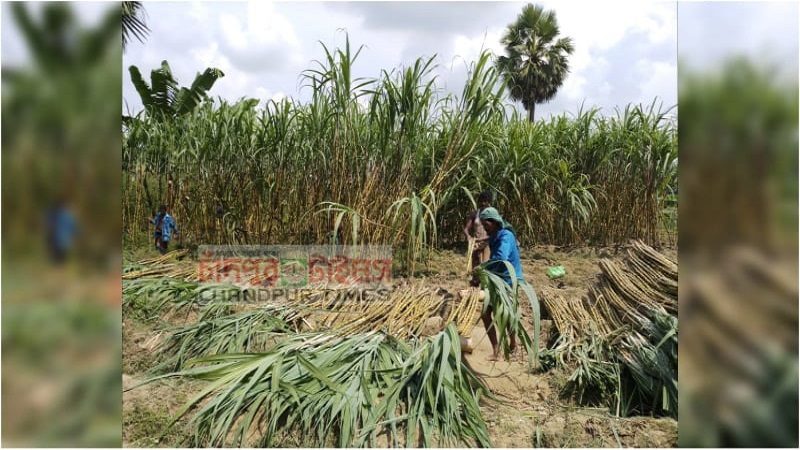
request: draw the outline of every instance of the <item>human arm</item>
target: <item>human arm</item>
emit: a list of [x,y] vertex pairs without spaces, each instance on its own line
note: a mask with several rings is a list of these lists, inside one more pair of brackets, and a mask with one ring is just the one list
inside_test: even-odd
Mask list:
[[479,251],[482,250],[488,246],[488,236],[487,238],[483,238],[479,239],[475,238],[475,242],[474,249],[475,251]]
[[467,240],[471,239],[472,237],[470,233],[473,227],[474,219],[475,218],[474,214],[471,214],[467,216],[464,226],[463,232]]

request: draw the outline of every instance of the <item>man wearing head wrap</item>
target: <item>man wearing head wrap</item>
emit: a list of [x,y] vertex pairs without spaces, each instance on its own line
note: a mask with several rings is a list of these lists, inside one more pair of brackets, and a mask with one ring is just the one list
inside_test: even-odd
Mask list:
[[[481,222],[489,237],[488,242],[490,250],[490,256],[487,268],[501,277],[507,284],[512,285],[512,278],[507,266],[504,261],[509,263],[514,270],[514,274],[518,282],[524,282],[517,239],[512,229],[495,208],[489,207],[482,210],[479,215]],[[495,329],[492,325],[492,309],[488,307],[482,318],[487,331],[487,335],[493,348],[493,353],[489,360],[497,361],[499,353],[499,347]],[[512,333],[510,344],[512,352],[516,346],[515,337]]]
[[511,277],[506,266],[502,261],[507,261],[514,267],[516,279],[521,280],[523,277],[517,241],[513,228],[506,222],[495,208],[491,207],[482,210],[479,217],[489,237],[488,241],[490,250],[490,263],[487,267],[500,276],[511,286],[512,281]]

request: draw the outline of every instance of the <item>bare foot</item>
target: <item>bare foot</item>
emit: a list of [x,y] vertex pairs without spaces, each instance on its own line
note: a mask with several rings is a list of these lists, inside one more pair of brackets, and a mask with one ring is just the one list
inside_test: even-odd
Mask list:
[[490,361],[498,361],[499,359],[499,352],[497,351],[493,351],[491,355],[487,358],[489,362]]

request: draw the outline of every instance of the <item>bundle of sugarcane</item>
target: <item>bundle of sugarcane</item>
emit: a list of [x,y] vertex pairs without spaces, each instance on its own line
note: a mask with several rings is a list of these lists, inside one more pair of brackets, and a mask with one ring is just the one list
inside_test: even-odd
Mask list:
[[199,276],[198,271],[196,266],[192,265],[182,265],[167,273],[164,275],[172,278],[183,279],[189,281],[199,281]]
[[559,334],[557,341],[550,350],[558,362],[563,366],[569,366],[573,363],[581,361],[581,356],[585,351],[582,343],[587,339],[598,339],[605,340],[615,332],[621,325],[619,321],[614,316],[607,301],[601,296],[591,304],[588,297],[574,302],[565,298],[557,291],[545,288],[542,293],[542,299],[552,319]]
[[156,257],[143,259],[137,262],[140,265],[159,265],[171,260],[176,260],[188,254],[189,250],[187,249],[180,249],[178,250],[174,250],[162,255]]
[[602,272],[599,282],[590,288],[589,296],[595,300],[602,299],[607,301],[616,319],[625,324],[635,324],[640,327],[645,325],[650,320],[654,311],[664,311],[664,309],[656,298],[648,295],[643,289],[637,278],[622,270],[621,266],[612,261],[603,259],[598,264]]
[[476,238],[468,238],[468,246],[466,256],[466,274],[469,276],[474,268],[472,265],[472,254],[475,248],[476,242]]
[[127,264],[122,275],[122,280],[133,280],[148,277],[165,277],[190,280],[198,280],[197,269],[193,264],[186,262],[181,264],[178,260],[190,252],[186,249],[172,251],[157,257],[143,259],[131,264]]
[[[589,288],[586,297],[570,302],[554,291],[545,290],[543,300],[559,332],[559,337],[550,351],[557,363],[572,372],[565,389],[580,399],[599,398],[596,391],[604,391],[603,397],[612,401],[618,413],[653,412],[677,416],[677,292],[671,288],[677,281],[677,266],[666,257],[640,242],[633,242],[628,249],[626,258],[621,264],[604,258],[598,264],[601,271],[595,284]],[[618,391],[610,399],[607,393],[613,384],[625,392]],[[625,406],[621,404],[622,397],[626,399]]]
[[445,318],[445,323],[450,322],[455,323],[460,335],[468,338],[471,334],[472,330],[481,314],[485,293],[482,289],[476,288],[471,288],[460,291],[456,303],[450,310]]
[[426,322],[430,317],[434,316],[441,306],[442,300],[433,290],[423,287],[411,287],[395,289],[386,298],[368,300],[360,302],[351,302],[340,308],[332,317],[323,322],[336,333],[348,335],[380,330],[389,335],[401,338],[406,338],[419,335]]
[[123,274],[122,277],[123,280],[132,280],[141,278],[145,277],[162,276],[171,271],[175,269],[173,264],[169,264],[156,267],[149,267],[136,270],[131,270]]
[[189,281],[195,281],[199,280],[197,269],[193,265],[187,264],[179,264],[173,263],[127,271],[122,276],[122,280],[133,280],[143,278],[152,278],[156,277],[163,278],[170,278],[181,279]]
[[629,274],[638,278],[637,284],[648,296],[658,302],[668,311],[673,314],[677,314],[678,286],[678,275],[677,264],[648,246],[638,241],[634,241],[628,251],[628,256],[626,263]]
[[677,263],[671,260],[651,247],[638,240],[634,240],[629,244],[628,254],[632,257],[639,258],[646,262],[647,266],[652,268],[658,271],[670,279],[677,281],[678,277],[678,268]]
[[701,409],[693,406],[702,405],[702,413],[709,417],[691,416],[697,422],[681,440],[691,443],[701,442],[698,437],[707,438],[708,429],[713,428],[715,432],[711,442],[724,442],[723,436],[736,436],[736,445],[746,446],[783,447],[797,447],[798,349],[798,286],[796,250],[787,247],[778,251],[746,244],[723,249],[712,259],[690,253],[684,264],[691,268],[691,276],[682,280],[681,293],[682,320],[684,324],[684,341],[693,343],[681,351],[681,371],[689,375],[681,385],[681,395],[692,403],[691,414],[701,414]]

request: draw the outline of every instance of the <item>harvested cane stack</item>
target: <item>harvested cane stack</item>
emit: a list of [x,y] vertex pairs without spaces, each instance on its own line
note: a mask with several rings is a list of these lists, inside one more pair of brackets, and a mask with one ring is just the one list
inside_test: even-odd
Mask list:
[[[313,330],[329,330],[342,335],[351,335],[375,331],[380,331],[397,338],[404,339],[421,336],[429,320],[442,313],[444,299],[435,291],[422,286],[407,286],[395,289],[385,296],[372,295],[365,298],[349,295],[346,290],[332,296],[329,291],[317,296],[311,295],[304,303],[289,306],[297,309],[305,318],[314,324]],[[443,328],[450,322],[454,323],[462,336],[469,336],[479,316],[483,300],[480,290],[468,290],[442,318],[439,328]]]
[[278,308],[286,312],[291,311],[297,320],[304,324],[304,329],[318,331],[326,330],[340,335],[351,335],[375,331],[380,331],[400,339],[420,337],[431,319],[441,317],[435,331],[441,331],[450,321],[454,323],[462,336],[468,336],[478,319],[483,300],[480,290],[468,290],[449,308],[444,308],[446,300],[438,292],[423,286],[405,286],[395,288],[387,293],[371,292],[365,294],[354,290],[304,289],[288,298],[247,301],[247,288],[231,284],[205,284],[162,275],[161,277],[147,276],[126,279],[123,289],[125,296],[124,307],[142,318],[185,316],[190,309],[197,310],[200,319],[215,319],[228,313]]
[[171,278],[195,281],[198,279],[195,264],[181,263],[178,260],[183,257],[189,252],[186,248],[181,250],[175,250],[160,256],[141,260],[134,264],[122,274],[122,280],[134,280],[142,278]]
[[601,273],[585,297],[579,300],[568,300],[552,291],[543,291],[543,300],[552,317],[559,334],[557,342],[549,351],[557,365],[572,372],[565,387],[565,393],[581,400],[590,399],[595,402],[608,402],[617,414],[666,414],[677,417],[677,283],[678,277],[677,264],[641,242],[633,241],[628,248],[625,260],[621,264],[604,258],[599,263]]

